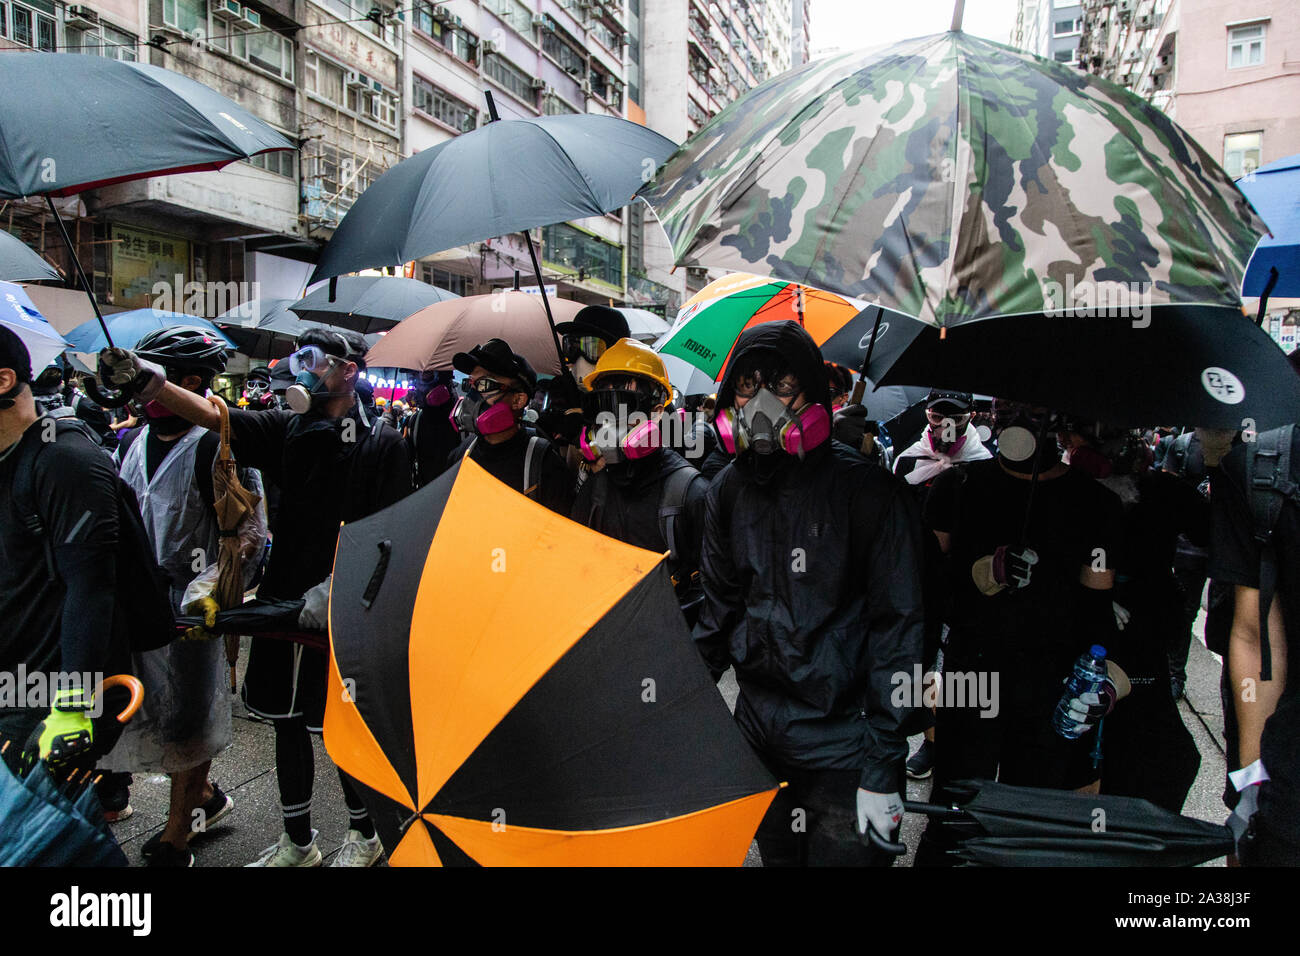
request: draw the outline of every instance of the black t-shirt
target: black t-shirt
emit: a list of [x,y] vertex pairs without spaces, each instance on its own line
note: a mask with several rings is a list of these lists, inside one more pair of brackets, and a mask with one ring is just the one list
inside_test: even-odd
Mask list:
[[[55,441],[42,440],[52,432],[53,419],[38,419],[0,462],[0,671],[12,673],[21,664],[28,670],[103,670],[106,664],[101,654],[90,649],[106,640],[105,622],[112,619],[112,595],[95,594],[90,597],[105,602],[103,607],[78,607],[80,613],[64,621],[65,580],[75,562],[84,562],[95,571],[113,570],[118,538],[117,477],[109,456],[89,438],[74,429],[58,432]],[[59,579],[50,578],[45,542],[28,530],[12,489],[19,469],[33,468],[30,487],[34,500],[23,504],[35,509],[54,548]]]
[[952,596],[949,647],[960,653],[964,650],[1045,657],[1055,666],[1063,666],[1088,647],[1088,639],[1078,624],[1089,617],[1081,603],[1080,571],[1101,558],[1107,568],[1115,569],[1123,540],[1122,509],[1118,497],[1086,475],[1071,470],[1053,479],[1037,481],[1026,542],[1039,556],[1027,588],[1010,588],[989,597],[981,593],[972,579],[972,565],[1002,546],[1018,547],[1029,501],[1031,481],[1007,475],[995,457],[946,470],[935,479],[926,504],[925,525],[951,535],[949,577]]
[[541,464],[540,474],[529,474],[529,481],[534,487],[527,492],[529,496],[556,513],[569,517],[573,503],[575,481],[563,459],[547,439],[531,435],[521,427],[518,432],[504,443],[492,444],[482,438],[468,440],[449,457],[449,466],[460,460],[466,453],[487,472],[517,491],[524,492],[524,471],[530,443],[534,437],[545,448],[542,453],[535,452]]
[[332,569],[340,522],[354,521],[387,507],[411,492],[410,459],[399,432],[385,424],[372,435],[373,419],[363,419],[356,406],[339,419],[330,419],[313,411],[302,415],[286,410],[255,412],[230,410],[232,452],[242,466],[257,468],[281,489],[279,506],[271,527],[273,545],[258,596],[291,601],[326,578]]
[[[1261,741],[1261,758],[1276,786],[1270,788],[1274,794],[1287,797],[1293,820],[1300,819],[1300,708],[1300,610],[1300,508],[1292,503],[1284,504],[1275,531],[1277,579],[1274,600],[1280,602],[1286,632],[1287,682],[1273,715],[1266,722]],[[1212,492],[1213,516],[1210,571],[1214,581],[1256,589],[1260,586],[1261,547],[1254,539],[1254,521],[1251,503],[1246,493],[1245,448],[1238,447],[1223,458],[1221,475]],[[1300,429],[1296,430],[1291,451],[1291,481],[1300,480]]]

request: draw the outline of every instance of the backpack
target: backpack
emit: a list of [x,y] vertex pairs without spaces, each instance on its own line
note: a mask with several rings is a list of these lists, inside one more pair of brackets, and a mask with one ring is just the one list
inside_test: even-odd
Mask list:
[[[528,497],[533,498],[532,492],[536,489],[537,483],[531,480],[534,474],[540,476],[543,469],[544,457],[550,445],[538,435],[530,436],[525,456],[521,493]],[[470,442],[462,457],[468,457],[479,439],[476,435]]]
[[[119,476],[116,480],[118,529],[117,566],[118,585],[115,591],[115,621],[121,622],[127,633],[132,651],[149,651],[165,646],[176,636],[175,617],[171,602],[168,579],[157,563],[134,492]],[[34,474],[36,457],[34,453],[16,471],[13,489],[13,497],[24,525],[29,532],[43,541],[48,572],[53,580],[58,579],[53,543],[36,506],[34,491]],[[86,424],[73,416],[55,416],[55,437],[76,430],[97,445],[100,441]]]
[[1246,455],[1245,478],[1254,524],[1254,539],[1260,546],[1259,629],[1260,633],[1261,681],[1271,681],[1271,650],[1269,642],[1267,620],[1277,584],[1277,546],[1273,536],[1284,505],[1288,501],[1300,508],[1300,486],[1292,479],[1291,454],[1295,424],[1257,434],[1255,441],[1245,443]]
[[[696,480],[705,480],[696,468],[688,463],[670,473],[662,487],[657,517],[661,537],[668,547],[670,564],[676,567],[682,559],[678,530],[679,521],[684,512],[689,490]],[[594,486],[591,511],[588,516],[588,527],[593,525],[597,514],[603,511],[608,493],[608,484],[604,480]],[[678,584],[678,575],[674,572],[673,583]]]

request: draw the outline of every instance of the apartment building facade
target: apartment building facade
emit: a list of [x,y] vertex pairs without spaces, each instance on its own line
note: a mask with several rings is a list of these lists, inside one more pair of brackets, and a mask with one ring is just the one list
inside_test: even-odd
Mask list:
[[1078,65],[1083,23],[1082,4],[1077,0],[1019,0],[1015,27],[1012,37],[1012,46],[1067,65]]

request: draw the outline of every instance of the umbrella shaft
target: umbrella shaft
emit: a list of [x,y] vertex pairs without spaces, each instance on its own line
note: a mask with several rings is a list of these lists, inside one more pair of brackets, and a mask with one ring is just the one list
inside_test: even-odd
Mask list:
[[114,347],[110,332],[95,298],[93,290],[79,261],[75,247],[63,222],[54,204],[51,196],[47,195],[46,198],[48,206],[71,258],[72,263],[82,287],[88,296],[97,319],[104,333],[109,348]]

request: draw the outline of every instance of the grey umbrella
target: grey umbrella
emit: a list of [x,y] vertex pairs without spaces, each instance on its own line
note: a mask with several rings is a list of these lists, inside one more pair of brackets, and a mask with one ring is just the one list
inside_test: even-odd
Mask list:
[[44,195],[81,282],[107,335],[107,328],[52,197],[74,195],[85,190],[157,175],[216,169],[263,152],[295,149],[294,145],[261,120],[226,97],[187,76],[144,63],[70,53],[6,52],[0,61],[0,101],[0,199]]
[[[294,300],[275,298],[258,298],[235,307],[213,320],[228,338],[235,343],[241,353],[255,359],[277,359],[285,357],[295,350],[297,337],[307,330],[314,328],[332,328],[329,324],[299,318],[289,307],[294,304]],[[373,346],[381,336],[376,333],[365,336],[368,345]]]
[[301,319],[347,328],[364,333],[386,330],[429,305],[460,297],[453,293],[417,280],[391,276],[348,276],[340,279],[331,287],[322,287],[289,305],[289,309]]
[[46,261],[17,238],[6,231],[0,230],[0,280],[11,281],[27,281],[49,279],[61,279],[59,273]]

